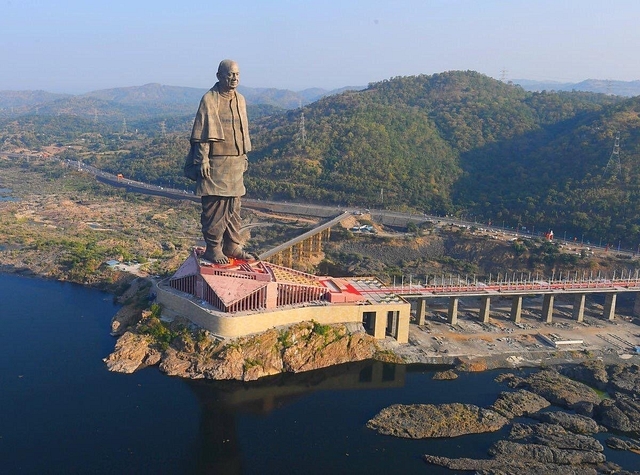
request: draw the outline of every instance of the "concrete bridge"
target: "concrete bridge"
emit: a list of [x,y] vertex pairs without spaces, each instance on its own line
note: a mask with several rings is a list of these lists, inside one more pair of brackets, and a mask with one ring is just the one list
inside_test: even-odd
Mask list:
[[330,229],[351,215],[347,210],[329,221],[291,240],[259,255],[261,260],[265,260],[275,264],[287,267],[293,267],[294,263],[309,259],[313,253],[321,252],[322,248],[322,243],[330,238]]
[[[608,278],[541,281],[511,281],[483,283],[444,283],[425,285],[394,286],[386,290],[416,303],[416,320],[419,325],[424,325],[428,299],[449,298],[448,322],[453,325],[457,324],[459,299],[466,297],[480,298],[479,319],[484,323],[489,323],[491,298],[508,298],[512,300],[510,316],[516,323],[520,323],[524,296],[543,296],[542,319],[547,323],[552,323],[554,299],[565,294],[573,296],[572,317],[581,323],[584,318],[586,295],[598,293],[605,295],[603,319],[614,320],[617,295],[624,292],[640,292],[640,278],[637,270],[634,276],[609,279]],[[636,309],[638,304],[636,297]]]

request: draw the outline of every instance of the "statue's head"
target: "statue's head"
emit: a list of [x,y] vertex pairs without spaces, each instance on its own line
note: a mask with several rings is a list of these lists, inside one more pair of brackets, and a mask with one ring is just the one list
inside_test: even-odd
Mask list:
[[218,79],[220,88],[224,91],[233,90],[238,86],[239,82],[239,73],[240,75],[238,64],[232,60],[227,59],[220,62],[217,73],[217,79]]

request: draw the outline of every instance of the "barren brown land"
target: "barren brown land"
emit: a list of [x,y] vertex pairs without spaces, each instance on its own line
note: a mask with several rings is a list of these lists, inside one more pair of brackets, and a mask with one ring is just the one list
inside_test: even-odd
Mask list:
[[[571,319],[570,309],[564,309],[557,304],[553,324],[543,323],[539,308],[524,312],[520,324],[508,319],[509,308],[492,311],[491,323],[485,324],[477,320],[477,306],[473,309],[473,302],[469,302],[468,313],[453,326],[443,321],[444,309],[440,312],[429,312],[425,326],[410,325],[409,345],[398,345],[391,341],[385,341],[385,346],[409,362],[456,364],[469,371],[479,371],[487,369],[549,366],[559,364],[584,360],[599,359],[609,362],[625,361],[639,363],[640,359],[634,348],[640,347],[640,321],[629,308],[619,310],[614,321],[603,320],[601,313],[603,308],[594,303],[587,309],[582,324]],[[576,343],[561,345],[554,349],[541,335],[555,335],[562,341],[576,341]],[[530,304],[535,307],[535,299],[524,299],[531,300]]]

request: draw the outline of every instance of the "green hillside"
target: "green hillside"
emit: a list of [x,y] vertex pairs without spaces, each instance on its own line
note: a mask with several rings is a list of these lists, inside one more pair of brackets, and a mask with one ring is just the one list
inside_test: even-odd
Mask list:
[[[267,118],[252,127],[258,149],[252,153],[249,180],[255,194],[272,198],[322,200],[368,207],[411,208],[433,214],[455,214],[480,221],[538,230],[559,228],[584,240],[625,243],[629,246],[640,243],[637,168],[639,140],[638,98],[629,99],[586,92],[533,93],[474,72],[449,72],[430,76],[401,77],[369,85],[367,90],[326,98],[304,108],[306,141],[301,141],[301,110]],[[618,131],[620,135],[620,159],[623,171],[617,177],[603,176]]]
[[[540,231],[550,229],[585,241],[618,244],[635,249],[640,241],[640,171],[640,99],[585,92],[527,92],[519,86],[504,83],[472,71],[455,71],[438,74],[394,78],[369,85],[366,89],[325,97],[300,109],[281,111],[266,107],[250,110],[253,143],[246,183],[251,197],[330,203],[372,208],[409,209],[432,214],[453,214],[477,221]],[[64,99],[68,111],[40,106],[38,113],[0,121],[0,140],[4,147],[23,145],[33,149],[53,143],[72,144],[66,155],[115,173],[158,184],[185,188],[191,185],[181,174],[181,165],[188,146],[188,135],[193,115],[166,105],[172,102],[165,99],[160,117],[146,105],[106,102],[105,98]],[[605,168],[614,148],[615,136],[619,134],[621,173],[605,175]]]

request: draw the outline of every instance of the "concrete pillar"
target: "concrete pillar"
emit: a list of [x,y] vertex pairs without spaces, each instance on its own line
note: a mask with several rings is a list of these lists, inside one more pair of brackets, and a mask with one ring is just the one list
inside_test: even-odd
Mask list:
[[481,302],[479,315],[482,322],[485,323],[489,323],[490,319],[490,297],[486,296],[482,296],[484,297],[481,297]]
[[405,308],[398,311],[397,314],[398,321],[397,322],[397,331],[396,338],[399,343],[408,343],[409,335],[410,308],[411,306],[405,306]]
[[387,323],[385,316],[378,314],[381,312],[374,312],[373,319],[373,327],[374,329],[373,334],[374,338],[379,339],[385,339],[386,322]]
[[608,320],[613,321],[615,316],[615,310],[617,297],[617,293],[607,293],[605,297],[604,311],[603,314],[604,318]]
[[416,316],[417,324],[420,325],[424,325],[425,323],[426,305],[426,299],[418,299],[417,301]]
[[292,267],[293,263],[293,246],[285,250],[286,256],[283,256],[283,266],[290,267]]
[[554,294],[545,294],[543,298],[542,319],[547,323],[552,323],[553,308],[554,300]]
[[277,282],[269,282],[266,287],[266,291],[265,308],[268,309],[273,309],[277,308],[278,300],[278,286]]
[[448,321],[451,325],[455,325],[457,324],[458,312],[458,308],[459,298],[457,297],[451,297],[450,300],[449,304]]
[[584,318],[584,313],[586,297],[586,294],[576,294],[574,300],[573,310],[572,312],[573,318],[577,320],[577,322],[583,322]]
[[511,317],[515,323],[520,323],[521,320],[522,304],[523,297],[520,295],[515,295],[512,300]]

